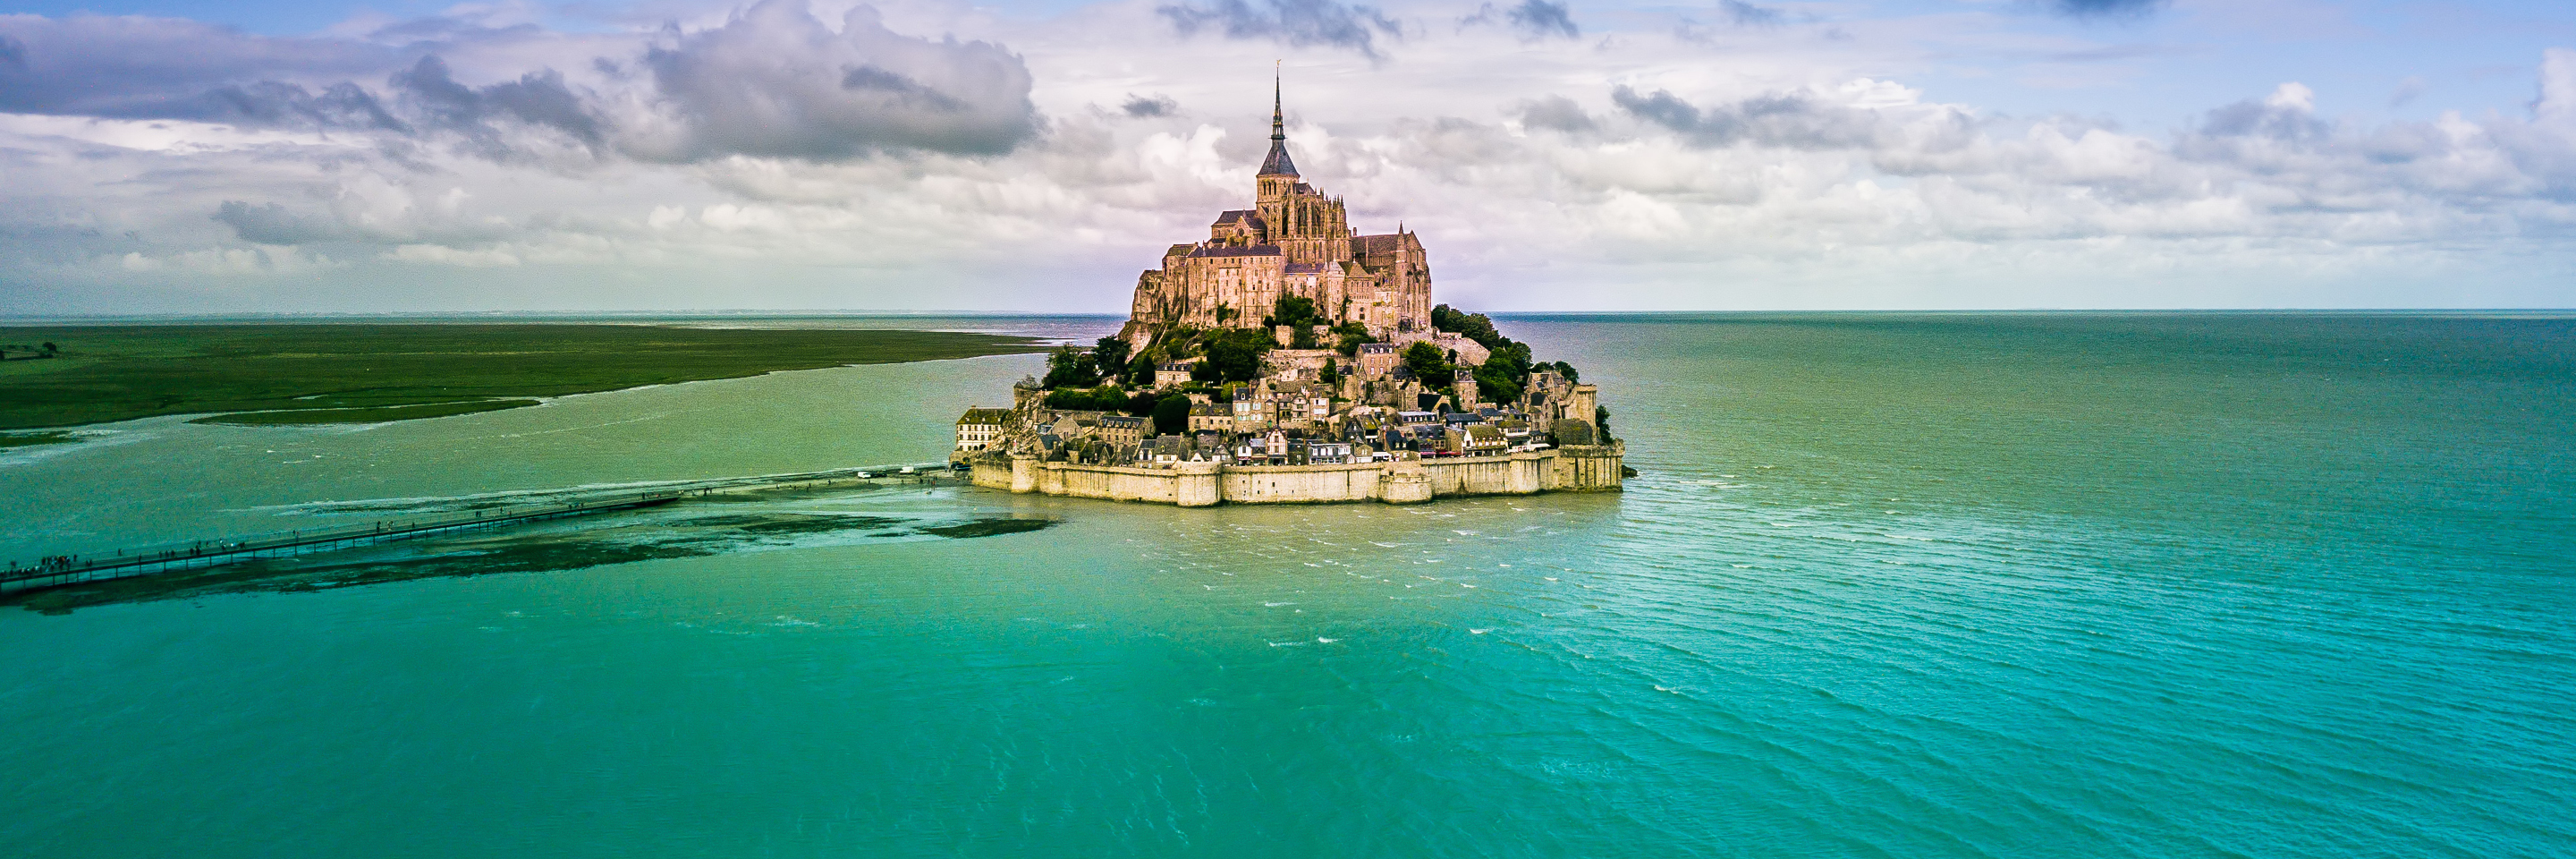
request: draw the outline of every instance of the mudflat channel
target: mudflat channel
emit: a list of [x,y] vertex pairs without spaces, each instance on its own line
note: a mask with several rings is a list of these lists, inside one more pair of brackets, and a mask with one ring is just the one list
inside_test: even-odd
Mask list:
[[981,333],[868,329],[713,328],[639,324],[557,323],[273,323],[257,324],[70,325],[0,327],[0,343],[54,343],[56,357],[0,361],[0,430],[64,427],[176,414],[212,413],[200,421],[257,425],[385,422],[532,406],[538,398],[798,370],[1035,352],[1044,346],[1036,339]]

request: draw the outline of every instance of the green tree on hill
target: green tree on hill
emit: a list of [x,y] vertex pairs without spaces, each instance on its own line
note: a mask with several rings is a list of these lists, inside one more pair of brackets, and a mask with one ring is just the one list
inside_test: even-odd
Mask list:
[[1454,368],[1442,350],[1426,341],[1417,341],[1407,348],[1401,357],[1404,364],[1424,386],[1434,388],[1447,388],[1451,382]]
[[1251,381],[1259,375],[1262,355],[1275,345],[1270,333],[1258,330],[1238,329],[1215,334],[1205,345],[1205,361],[1192,373],[1195,380],[1214,384]]
[[1127,395],[1120,410],[1127,414],[1141,417],[1152,415],[1160,401],[1160,397],[1152,391],[1138,391]]
[[1524,387],[1522,380],[1526,378],[1525,374],[1517,376],[1513,375],[1508,368],[1496,362],[1489,362],[1473,370],[1481,399],[1500,404],[1507,404],[1519,399]]
[[1373,341],[1365,326],[1356,322],[1346,322],[1333,328],[1332,332],[1338,337],[1337,351],[1345,357],[1355,357],[1360,345]]
[[1326,322],[1311,299],[1292,295],[1280,297],[1274,304],[1273,313],[1263,321],[1266,326],[1286,325],[1305,328]]
[[1049,389],[1090,387],[1099,383],[1100,377],[1093,354],[1077,351],[1070,346],[1061,346],[1050,355],[1048,372],[1042,382],[1043,386]]
[[1066,411],[1092,411],[1115,412],[1126,408],[1128,395],[1115,386],[1105,385],[1090,390],[1074,389],[1063,389],[1050,391],[1045,401],[1047,408]]
[[1435,330],[1461,334],[1490,350],[1498,351],[1513,342],[1499,333],[1488,316],[1484,314],[1470,314],[1459,312],[1444,303],[1433,308],[1431,318]]
[[1113,335],[1099,338],[1091,352],[1094,365],[1103,373],[1114,373],[1126,367],[1129,362],[1131,347],[1126,339]]
[[1187,396],[1173,395],[1161,398],[1153,407],[1152,416],[1157,432],[1161,434],[1178,434],[1187,432],[1192,403]]

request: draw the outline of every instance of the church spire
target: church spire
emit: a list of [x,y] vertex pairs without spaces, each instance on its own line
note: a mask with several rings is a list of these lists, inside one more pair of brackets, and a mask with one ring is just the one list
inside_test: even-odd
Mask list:
[[1258,175],[1267,176],[1297,176],[1297,171],[1285,148],[1284,117],[1280,80],[1275,68],[1274,75],[1274,104],[1273,129],[1270,149],[1262,165]]

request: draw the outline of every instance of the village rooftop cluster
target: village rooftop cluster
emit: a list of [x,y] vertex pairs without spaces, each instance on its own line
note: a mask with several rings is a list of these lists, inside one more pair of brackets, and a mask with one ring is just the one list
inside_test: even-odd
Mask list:
[[[1397,332],[1395,342],[1361,340],[1364,334],[1347,333],[1337,349],[1295,349],[1300,330],[1286,325],[1269,326],[1270,348],[1252,348],[1249,366],[1228,355],[1127,355],[1127,340],[1109,336],[1087,351],[1061,349],[1052,356],[1048,376],[1021,383],[1041,407],[1026,417],[1023,451],[1047,460],[1106,465],[1166,466],[1180,462],[1214,462],[1232,465],[1322,465],[1416,457],[1492,456],[1565,444],[1592,445],[1607,443],[1607,410],[1597,404],[1594,386],[1580,383],[1576,369],[1559,361],[1529,365],[1527,346],[1502,338],[1483,315],[1458,314],[1443,305],[1432,316],[1466,331]],[[956,457],[964,458],[1004,442],[1014,409],[974,407],[957,421]],[[1166,342],[1204,343],[1198,332],[1181,332]],[[1304,333],[1318,339],[1331,335],[1328,326],[1313,325]],[[1290,313],[1304,304],[1293,296],[1280,301]],[[1219,338],[1220,346],[1239,347],[1243,338]],[[1101,366],[1121,368],[1114,377],[1101,376]]]

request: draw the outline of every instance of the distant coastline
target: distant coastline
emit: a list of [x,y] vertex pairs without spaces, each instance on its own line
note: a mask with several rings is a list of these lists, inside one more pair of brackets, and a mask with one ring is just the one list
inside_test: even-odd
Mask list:
[[200,422],[264,425],[379,422],[428,418],[535,405],[541,398],[798,370],[1038,352],[1044,339],[996,334],[867,328],[747,328],[617,323],[317,322],[0,326],[0,344],[56,344],[52,353],[13,350],[0,365],[0,430],[45,430],[168,415],[207,414]]

